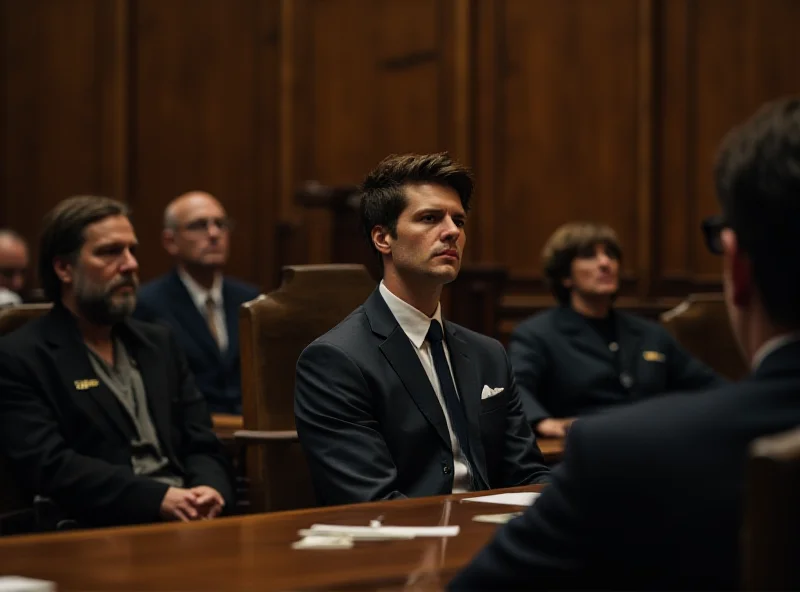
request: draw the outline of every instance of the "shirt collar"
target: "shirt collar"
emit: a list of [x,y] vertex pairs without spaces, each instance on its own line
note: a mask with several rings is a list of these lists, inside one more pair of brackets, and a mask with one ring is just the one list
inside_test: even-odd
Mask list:
[[218,306],[222,304],[222,277],[220,273],[216,275],[211,289],[207,290],[196,282],[191,276],[182,269],[178,267],[178,273],[179,277],[189,293],[196,306],[202,310],[206,308],[206,302],[209,296],[213,299],[214,304]]
[[381,295],[400,326],[417,349],[421,349],[424,343],[431,324],[431,320],[436,319],[443,327],[440,302],[433,316],[429,317],[424,313],[402,300],[391,292],[385,285],[383,281],[380,282],[379,289]]
[[754,372],[770,354],[787,345],[796,341],[800,341],[800,332],[793,332],[774,337],[762,344],[758,349],[753,357],[751,367]]

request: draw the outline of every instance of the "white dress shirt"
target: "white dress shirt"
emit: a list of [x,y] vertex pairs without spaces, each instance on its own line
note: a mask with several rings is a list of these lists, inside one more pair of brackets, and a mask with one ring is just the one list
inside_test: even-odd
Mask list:
[[207,290],[196,282],[192,277],[183,270],[179,268],[178,273],[181,280],[204,319],[207,317],[207,312],[206,303],[210,295],[214,305],[213,320],[217,335],[220,351],[225,352],[228,346],[228,338],[224,308],[224,303],[222,293],[222,278],[221,273],[217,275],[210,290]]
[[[436,320],[441,324],[444,332],[442,320],[440,303],[432,318],[428,316],[396,296],[381,281],[379,289],[381,295],[400,326],[411,342],[428,377],[442,409],[445,417],[454,459],[454,466],[453,493],[457,493],[471,491],[471,479],[469,466],[452,427],[450,418],[435,369],[430,345],[426,338],[432,319]],[[444,350],[454,387],[458,393],[446,340],[443,340]]]
[[756,371],[766,357],[775,351],[787,345],[796,341],[800,341],[800,332],[794,332],[774,337],[765,342],[756,352],[753,358],[751,366],[752,371]]

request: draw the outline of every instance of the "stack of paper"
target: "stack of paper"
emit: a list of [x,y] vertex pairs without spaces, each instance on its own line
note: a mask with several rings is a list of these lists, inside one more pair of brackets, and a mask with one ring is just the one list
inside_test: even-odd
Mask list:
[[303,529],[297,532],[302,537],[300,541],[293,543],[292,547],[296,549],[324,549],[351,548],[355,541],[366,541],[411,539],[419,537],[453,537],[459,535],[460,526],[415,527],[399,526],[386,526],[375,524],[368,526],[351,526],[314,524],[308,529]]
[[507,493],[490,495],[463,499],[462,501],[469,502],[477,502],[497,504],[525,506],[531,506],[541,493],[535,492],[517,492],[515,493]]

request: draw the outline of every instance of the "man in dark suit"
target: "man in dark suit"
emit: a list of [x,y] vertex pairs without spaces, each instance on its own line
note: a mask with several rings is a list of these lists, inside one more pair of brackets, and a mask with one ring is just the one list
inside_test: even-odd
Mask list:
[[561,226],[548,240],[543,251],[545,275],[559,305],[536,315],[519,324],[510,337],[508,350],[527,420],[540,436],[562,437],[576,417],[672,391],[688,391],[722,385],[725,381],[709,368],[691,356],[657,323],[614,309],[613,304],[619,288],[619,274],[622,252],[616,233],[609,226],[588,222],[573,222]]
[[554,471],[553,482],[526,513],[500,529],[492,542],[451,582],[451,589],[546,589],[550,588],[663,589],[737,589],[741,566],[739,553],[745,463],[749,444],[757,437],[789,430],[800,423],[800,168],[800,99],[772,102],[725,138],[716,164],[716,184],[723,215],[704,224],[710,250],[723,254],[723,287],[735,337],[753,370],[748,379],[703,393],[660,398],[577,422],[568,437],[564,462]]
[[505,352],[499,342],[443,320],[439,302],[442,286],[457,277],[465,241],[464,226],[473,188],[470,172],[443,154],[390,156],[368,175],[362,187],[361,214],[363,229],[383,265],[383,281],[367,301],[338,326],[311,344],[299,358],[296,371],[295,408],[298,433],[306,454],[319,501],[332,504],[432,495],[541,482],[548,473],[524,416]]
[[169,520],[191,520],[216,517],[233,499],[229,468],[220,443],[211,430],[211,419],[181,352],[168,329],[128,319],[135,308],[138,266],[135,256],[137,240],[124,205],[108,198],[84,196],[65,200],[47,216],[41,239],[39,269],[46,296],[55,302],[50,312],[0,340],[0,445],[28,492],[50,498],[64,515],[84,525],[114,525]]
[[135,319],[163,323],[172,329],[189,362],[190,367],[211,411],[217,413],[241,414],[241,392],[238,315],[240,305],[259,296],[259,288],[221,275],[228,257],[231,223],[219,201],[207,193],[195,191],[176,198],[165,210],[163,238],[164,247],[177,263],[174,270],[142,286],[139,292]]

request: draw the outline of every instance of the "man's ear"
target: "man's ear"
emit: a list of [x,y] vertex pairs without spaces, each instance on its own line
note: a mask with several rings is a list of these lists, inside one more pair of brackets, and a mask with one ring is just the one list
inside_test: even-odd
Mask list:
[[167,252],[173,257],[178,254],[178,247],[175,241],[175,231],[169,228],[165,228],[162,232],[162,245]]
[[388,228],[383,226],[377,225],[371,230],[371,236],[373,244],[378,251],[383,255],[390,255],[393,240],[394,240]]
[[73,277],[74,267],[72,263],[65,259],[60,257],[53,258],[53,268],[57,276],[62,284],[69,285],[73,283]]
[[570,276],[562,279],[562,286],[567,289],[569,290],[573,288],[574,283]]
[[750,259],[740,247],[735,233],[730,229],[724,229],[721,234],[721,240],[723,248],[723,259],[724,273],[730,283],[730,290],[732,302],[736,307],[745,307],[749,305],[753,295],[752,267]]

